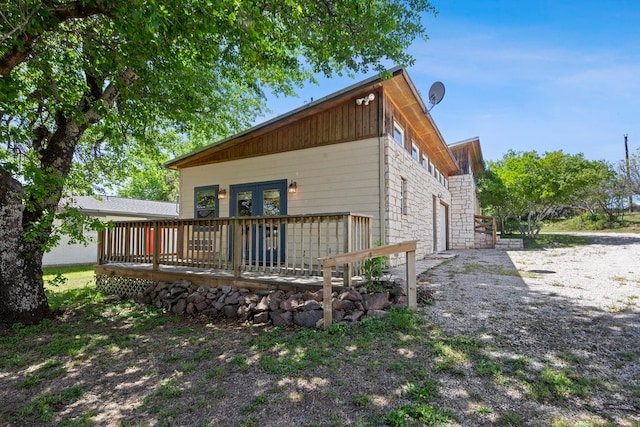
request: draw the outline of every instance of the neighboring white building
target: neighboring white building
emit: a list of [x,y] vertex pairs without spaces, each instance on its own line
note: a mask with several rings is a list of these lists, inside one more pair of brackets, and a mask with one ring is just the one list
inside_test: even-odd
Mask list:
[[[110,196],[103,196],[99,198],[88,196],[80,196],[74,198],[71,204],[85,214],[99,219],[106,222],[113,221],[132,221],[147,220],[159,218],[178,218],[177,203],[132,199]],[[69,244],[69,240],[66,236],[62,236],[60,243],[43,257],[43,266],[50,266],[91,264],[96,262],[97,250],[97,231],[88,231],[84,234],[91,240],[86,246],[82,244]]]

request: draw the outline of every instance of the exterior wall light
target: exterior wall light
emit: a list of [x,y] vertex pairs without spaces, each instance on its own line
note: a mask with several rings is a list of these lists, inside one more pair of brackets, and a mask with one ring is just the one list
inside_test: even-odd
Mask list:
[[443,193],[438,193],[438,197],[439,199],[443,199],[444,197]]
[[362,98],[360,98],[356,99],[356,104],[359,105],[368,105],[371,100],[372,102],[375,98],[375,94],[371,93],[370,94]]
[[218,193],[218,199],[225,199],[227,197],[227,193],[226,189],[220,189]]
[[288,189],[288,193],[297,193],[297,183],[294,181],[293,181],[289,184]]

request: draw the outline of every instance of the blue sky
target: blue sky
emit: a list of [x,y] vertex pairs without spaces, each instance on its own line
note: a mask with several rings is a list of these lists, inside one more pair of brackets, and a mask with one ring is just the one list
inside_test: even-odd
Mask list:
[[[446,88],[445,98],[430,112],[448,144],[479,135],[485,160],[498,160],[509,150],[546,152],[560,149],[569,154],[583,153],[587,159],[617,163],[624,159],[624,134],[629,134],[629,148],[635,152],[640,146],[640,0],[614,0],[607,2],[587,0],[434,0],[439,16],[426,16],[424,20],[429,40],[417,42],[409,49],[416,62],[407,69],[424,100],[433,81],[442,81]],[[318,99],[374,74],[320,80],[320,85],[309,84],[300,90],[298,98],[269,99],[270,118],[298,107],[311,98]]]

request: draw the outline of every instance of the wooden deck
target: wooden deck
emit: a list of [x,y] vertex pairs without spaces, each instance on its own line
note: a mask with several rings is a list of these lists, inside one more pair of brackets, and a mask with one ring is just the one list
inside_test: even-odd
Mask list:
[[[271,290],[280,289],[284,290],[301,289],[318,290],[323,288],[323,277],[318,275],[310,275],[304,276],[293,274],[287,275],[279,274],[271,274],[263,272],[243,272],[239,277],[235,277],[232,271],[206,268],[165,265],[160,265],[156,270],[151,263],[108,263],[94,266],[95,275],[117,276],[155,281],[174,282],[180,280],[187,280],[199,286],[219,287],[224,286],[230,286],[234,288],[246,288],[254,291],[259,290]],[[333,288],[337,290],[346,287],[344,278],[333,276],[331,280]],[[357,276],[352,278],[351,285],[356,285],[362,281],[361,277]]]
[[[322,267],[320,258],[372,247],[372,220],[370,216],[348,213],[328,213],[303,215],[196,219],[173,219],[150,221],[117,222],[99,234],[97,274],[163,281],[186,279],[199,284],[211,286],[225,285],[258,287],[261,282],[277,286],[322,286]],[[344,278],[348,287],[352,277],[359,274],[360,263],[333,267],[332,276]]]

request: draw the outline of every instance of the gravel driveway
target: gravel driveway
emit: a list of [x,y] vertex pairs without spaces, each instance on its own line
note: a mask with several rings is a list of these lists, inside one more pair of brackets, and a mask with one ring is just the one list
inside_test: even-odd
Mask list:
[[525,390],[510,384],[499,384],[489,388],[472,375],[450,375],[440,378],[445,398],[470,418],[458,420],[461,425],[494,424],[509,424],[508,420],[492,418],[490,410],[478,411],[478,405],[493,408],[495,412],[519,414],[517,421],[524,425],[534,425],[541,420],[556,417],[574,420],[605,420],[616,425],[640,425],[640,411],[640,235],[592,234],[592,243],[582,246],[513,251],[483,250],[450,251],[454,257],[422,274],[420,278],[433,292],[435,303],[425,309],[428,322],[437,325],[447,333],[476,337],[487,343],[495,358],[502,361],[527,360],[531,371],[541,372],[546,368],[575,373],[579,378],[592,380],[595,390],[576,399],[572,396],[561,402],[532,400]]

